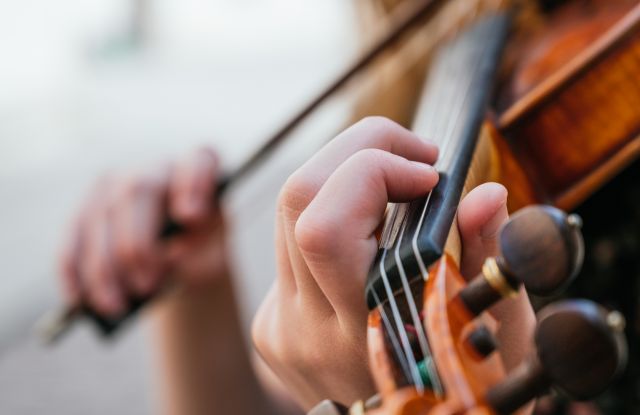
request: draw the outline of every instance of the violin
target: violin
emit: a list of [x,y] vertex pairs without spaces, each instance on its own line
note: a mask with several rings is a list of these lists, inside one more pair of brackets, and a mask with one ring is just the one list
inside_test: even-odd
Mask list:
[[542,202],[566,209],[576,206],[640,154],[640,85],[636,82],[639,71],[640,6],[624,1],[614,5],[592,2],[585,12],[585,2],[573,2],[549,15],[540,15],[537,27],[519,27],[520,14],[506,2],[475,2],[475,15],[452,39],[440,45],[433,57],[412,126],[415,132],[438,141],[442,152],[436,166],[441,174],[438,186],[423,199],[390,207],[380,240],[380,248],[368,277],[365,294],[369,308],[368,341],[371,371],[379,393],[371,399],[354,403],[350,408],[331,402],[322,402],[310,414],[511,414],[553,387],[576,399],[589,399],[602,392],[624,367],[627,355],[621,315],[584,300],[555,303],[540,312],[533,339],[536,352],[508,374],[499,356],[489,308],[501,300],[514,295],[522,284],[532,295],[549,296],[563,290],[577,274],[583,255],[579,219],[550,206],[535,205],[518,211],[500,232],[500,255],[486,260],[481,275],[463,277],[458,270],[460,248],[454,219],[458,201],[467,190],[487,181],[500,181],[510,190],[509,210]]
[[[510,210],[542,202],[570,210],[640,154],[640,87],[636,81],[640,28],[640,8],[625,0],[609,8],[601,1],[585,15],[577,1],[549,14],[539,13],[531,24],[525,18],[530,6],[517,10],[509,1],[461,1],[423,0],[401,13],[393,29],[317,98],[292,118],[257,154],[219,186],[222,191],[252,169],[317,106],[417,27],[434,33],[428,75],[414,117],[413,130],[440,142],[440,183],[428,196],[410,203],[390,207],[380,241],[380,249],[369,275],[365,295],[370,311],[368,333],[372,374],[380,393],[375,398],[353,404],[350,409],[338,403],[325,402],[312,411],[318,414],[364,413],[391,414],[511,413],[554,385],[576,398],[586,399],[603,390],[624,365],[626,354],[621,315],[586,301],[557,303],[542,311],[534,337],[537,351],[521,366],[507,374],[497,352],[491,318],[485,310],[523,285],[532,293],[547,296],[565,288],[580,267],[582,252],[578,218],[551,207],[526,207],[501,230],[499,257],[487,259],[481,275],[463,277],[457,269],[460,249],[454,221],[457,204],[466,190],[486,181],[502,182],[508,189]],[[52,339],[80,314],[91,317],[108,336],[150,298],[133,299],[129,315],[117,320],[105,320],[87,308],[66,311],[48,329]],[[168,221],[163,238],[180,231],[180,225]],[[592,376],[583,376],[585,366],[592,370]]]

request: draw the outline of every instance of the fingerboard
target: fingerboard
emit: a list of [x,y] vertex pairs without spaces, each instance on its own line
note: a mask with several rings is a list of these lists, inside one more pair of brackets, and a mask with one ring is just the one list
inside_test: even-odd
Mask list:
[[440,149],[440,156],[435,166],[441,175],[438,185],[427,196],[409,203],[392,205],[387,216],[380,243],[380,249],[369,274],[366,287],[366,297],[369,308],[373,308],[386,299],[390,293],[407,287],[402,280],[411,282],[428,277],[427,268],[443,254],[444,246],[452,224],[493,87],[495,77],[509,25],[509,19],[505,11],[481,17],[463,32],[439,49],[433,60],[413,128],[418,135],[436,142]]

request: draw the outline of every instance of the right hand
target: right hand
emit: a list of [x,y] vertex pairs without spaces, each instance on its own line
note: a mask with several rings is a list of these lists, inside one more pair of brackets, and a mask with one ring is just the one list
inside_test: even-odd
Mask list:
[[289,178],[280,193],[276,221],[276,252],[278,276],[262,304],[253,322],[252,333],[257,350],[302,407],[308,410],[321,399],[327,398],[347,404],[375,392],[370,374],[366,343],[366,324],[368,312],[363,294],[367,273],[378,250],[376,231],[383,219],[388,202],[408,202],[426,194],[438,183],[438,173],[432,166],[438,155],[438,148],[388,119],[373,116],[356,123],[327,144]]
[[[223,218],[215,196],[218,163],[216,153],[204,147],[176,163],[161,165],[141,173],[113,176],[109,176],[98,182],[75,218],[61,255],[61,280],[67,303],[71,305],[87,305],[102,316],[116,317],[126,311],[128,298],[146,296],[158,290],[167,274],[189,284],[197,284],[221,278],[227,271]],[[165,241],[158,238],[167,217],[183,225],[186,231]]]

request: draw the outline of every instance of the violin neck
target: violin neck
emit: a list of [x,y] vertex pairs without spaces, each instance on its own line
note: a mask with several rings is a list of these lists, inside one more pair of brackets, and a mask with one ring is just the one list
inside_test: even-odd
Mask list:
[[401,277],[414,281],[427,276],[427,268],[436,260],[442,256],[476,147],[480,130],[491,94],[503,47],[509,28],[510,15],[507,11],[499,11],[483,16],[449,43],[443,46],[434,58],[417,112],[413,130],[421,136],[437,142],[440,148],[440,156],[435,166],[440,172],[440,181],[431,193],[423,198],[410,203],[393,205],[388,216],[381,240],[381,247],[368,278],[366,290],[367,302],[371,308],[377,305],[380,299],[388,297],[389,285],[393,292],[402,288]]

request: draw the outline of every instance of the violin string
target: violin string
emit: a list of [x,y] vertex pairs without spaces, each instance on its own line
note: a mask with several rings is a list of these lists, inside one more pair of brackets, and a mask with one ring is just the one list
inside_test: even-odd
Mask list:
[[[420,109],[427,115],[423,127],[429,137],[431,137],[437,143],[440,148],[440,152],[439,159],[434,163],[434,167],[439,167],[439,162],[448,150],[448,141],[446,141],[440,132],[443,118],[441,115],[444,105],[439,105],[440,97],[447,88],[436,88],[436,94],[430,94],[430,97],[438,96],[438,99],[428,99],[425,103],[425,109]],[[422,227],[431,198],[432,192],[429,192],[425,201],[412,243],[413,251],[418,263],[419,268],[425,282],[428,277],[428,272],[420,254],[417,243],[417,238],[419,231]],[[435,117],[435,113],[440,116]]]
[[[432,139],[442,145],[441,156],[435,166],[446,168],[450,161],[451,138],[460,126],[458,121],[466,106],[473,83],[479,71],[473,71],[466,76],[457,72],[471,68],[477,68],[487,48],[486,44],[480,51],[471,49],[476,44],[467,37],[459,41],[461,45],[445,49],[442,53],[450,55],[447,60],[442,60],[443,64],[438,65],[435,75],[445,76],[458,80],[462,77],[462,82],[454,82],[454,89],[443,87],[435,88],[435,93],[430,94],[425,103],[428,109],[426,129],[434,132]],[[396,354],[407,377],[412,379],[418,391],[423,393],[424,387],[399,308],[391,288],[390,282],[384,266],[389,246],[389,241],[384,241],[383,251],[379,264],[381,276],[400,340],[395,334],[385,310],[374,290],[375,302],[380,306],[384,324],[389,335]],[[398,204],[394,204],[391,208],[396,224],[398,210],[404,210],[399,237],[391,240],[397,240],[394,256],[399,273],[407,303],[416,331],[420,348],[432,382],[433,391],[437,395],[442,395],[442,386],[435,367],[427,339],[400,255],[400,246],[406,230],[408,209],[399,209]],[[427,208],[431,199],[430,193],[425,200],[418,224],[412,239],[413,254],[417,260],[424,282],[428,279],[428,273],[417,246],[417,238],[424,222]],[[428,81],[433,81],[433,74]],[[446,110],[448,114],[441,114]]]
[[424,384],[421,377],[408,337],[399,309],[392,291],[388,277],[384,268],[384,264],[388,250],[384,249],[379,263],[379,267],[382,279],[389,304],[394,320],[410,371],[412,380],[417,389],[420,393],[424,392]]
[[[398,232],[393,232],[397,220],[399,207],[403,206],[406,207],[410,203],[389,203],[389,209],[387,215],[387,220],[383,229],[380,246],[389,248],[394,244]],[[426,125],[431,126],[435,124],[434,119],[439,120],[443,119],[441,112],[447,108],[447,105],[434,105],[434,101],[440,103],[443,92],[447,92],[447,88],[435,88],[435,93],[430,93],[426,98],[426,107],[431,108],[435,108],[435,111],[431,109],[426,112],[427,120]],[[457,13],[461,16],[466,16],[465,21],[474,18],[477,13],[477,7],[465,7],[463,13]],[[438,145],[442,144],[442,138],[440,134],[433,134],[433,136],[427,136],[426,138],[431,140]],[[455,25],[454,30],[446,36],[454,38],[458,35],[461,29],[462,25]],[[458,3],[458,9],[461,5],[470,6],[475,2],[465,3]],[[440,30],[435,30],[436,33],[441,36]],[[421,112],[419,107],[416,112]],[[407,66],[412,67],[413,63]],[[469,11],[474,8],[474,12]],[[451,93],[446,95],[451,97]],[[435,117],[436,113],[439,116]],[[429,78],[430,74],[426,77]]]
[[[399,309],[391,288],[389,279],[384,266],[387,253],[387,247],[385,246],[379,263],[381,278],[383,282],[389,303],[390,308],[393,314],[395,325],[401,341],[404,352],[404,357],[407,361],[413,382],[417,389],[421,394],[424,390],[424,386],[417,365]],[[419,318],[414,318],[417,313],[417,307],[410,295],[409,285],[406,276],[402,282],[407,299],[416,328],[423,328]],[[422,329],[422,338],[420,342],[421,351],[426,358],[431,356],[428,352],[428,347],[423,347],[426,343],[426,335]],[[440,97],[444,88],[436,88],[434,95]],[[438,115],[448,105],[438,105]],[[406,225],[406,214],[402,216],[403,224],[403,232]],[[397,213],[400,204],[394,204],[394,213]],[[439,128],[435,129],[438,131],[442,129],[440,121],[436,124]],[[443,138],[441,134],[434,135],[439,139]],[[434,119],[441,121],[443,117],[439,116]],[[460,84],[456,83],[456,90],[460,88]],[[396,259],[399,269],[401,269],[400,263]],[[429,371],[435,373],[434,369]],[[399,240],[403,239],[400,236]]]
[[[425,365],[432,381],[434,393],[438,396],[443,395],[443,388],[428,345],[428,340],[422,324],[419,320],[413,295],[408,291],[406,295],[414,320],[418,319],[418,324],[416,324],[416,328],[423,353],[425,357]],[[458,120],[462,112],[468,97],[471,89],[472,82],[470,79],[464,90],[464,95],[463,102],[458,108],[454,116],[450,118],[446,131],[443,137],[446,137],[445,144],[443,151],[443,160],[447,156],[450,151],[450,147],[451,138],[455,130],[452,130],[451,125],[459,125]],[[424,282],[428,279],[428,273],[417,248],[417,242],[418,230],[412,239],[412,246],[414,255],[418,261]],[[408,283],[407,277],[398,254],[396,258],[400,272],[401,279],[406,290]],[[423,220],[426,209],[430,201],[430,193],[425,202],[419,224],[422,225]],[[415,314],[412,310],[416,310]]]
[[378,295],[374,289],[373,293],[375,301],[380,311],[383,323],[388,334],[393,348],[396,355],[397,356],[403,371],[407,379],[410,379],[411,377],[410,371],[408,363],[399,343],[398,337],[393,329],[390,321],[386,312],[383,304]]
[[[460,124],[458,121],[467,106],[466,104],[473,86],[474,76],[477,72],[474,72],[468,76],[464,76],[454,73],[453,77],[457,79],[461,79],[465,82],[460,82],[457,84],[465,86],[456,90],[456,99],[459,104],[455,107],[455,112],[449,114],[440,125],[441,132],[443,139],[443,147],[441,155],[435,164],[436,168],[446,169],[449,165],[449,157],[455,153],[452,150],[452,138],[456,129]],[[463,59],[458,58],[454,65],[447,69],[454,72],[461,70],[465,63]],[[468,52],[473,50],[469,41],[463,42],[464,48],[461,49],[460,55],[465,56]],[[469,64],[475,64],[478,62],[469,62]],[[480,52],[484,53],[486,47]],[[477,60],[479,61],[479,55]],[[452,92],[450,95],[453,96]]]
[[[412,244],[421,270],[426,276],[427,272],[426,267],[422,259],[417,246],[417,238],[424,222],[427,207],[429,205],[431,193],[430,192],[424,205],[418,225],[414,234],[413,242]],[[434,166],[441,167],[442,163],[442,160],[448,159],[450,139],[444,141],[444,146],[441,152],[441,156]],[[461,114],[463,106],[460,106],[455,116],[449,118],[449,125],[457,125],[457,121],[455,124],[452,120],[455,119],[457,120]],[[470,91],[469,87],[467,87],[465,93],[465,101]],[[447,128],[447,136],[452,135],[453,133],[450,128]],[[426,124],[426,128],[430,128],[430,124]],[[434,111],[427,111],[428,114]],[[468,81],[471,82],[471,77]]]
[[[401,243],[397,243],[395,251],[395,260],[399,271],[402,284],[409,308],[413,324],[416,330],[419,346],[424,360],[427,366],[432,385],[432,389],[437,397],[442,396],[443,391],[439,377],[436,371],[432,369],[428,363],[431,359],[431,352],[423,325],[418,312],[417,306],[413,297],[406,273],[400,255],[400,247]],[[406,227],[407,222],[405,219],[398,241],[402,241]]]
[[[428,196],[423,208],[419,221],[413,236],[412,244],[414,255],[418,262],[419,267],[425,280],[428,278],[428,272],[419,251],[417,241],[425,219],[427,209],[430,201],[431,193]],[[450,118],[450,126],[447,130],[447,136],[450,138],[456,130],[454,128],[460,125],[457,121],[461,114],[464,105],[461,105],[455,115],[455,117]],[[448,160],[451,139],[445,141],[441,156],[435,164],[436,167],[440,167],[444,161],[441,160]],[[468,99],[473,77],[470,77],[468,86],[465,91],[463,103]],[[487,47],[485,46],[479,54],[477,60],[480,60],[486,51]],[[455,118],[455,123],[453,120]]]
[[[460,106],[454,117],[450,118],[445,131],[445,135],[448,139],[448,145],[452,141],[451,139],[460,126],[459,119],[462,114],[468,100],[472,89],[472,85],[475,78],[474,76],[469,76],[467,86]],[[449,150],[452,146],[447,145],[447,149],[443,152],[443,156],[439,161],[445,169],[450,163],[450,157],[455,153]],[[471,64],[477,65],[486,51],[487,47],[485,46],[478,54],[478,55]],[[478,73],[474,71],[474,75]],[[467,49],[471,49],[469,46]]]
[[[432,382],[432,389],[437,396],[441,396],[443,392],[441,383],[438,375],[432,362],[430,349],[424,328],[421,320],[419,316],[418,308],[412,294],[409,282],[401,259],[400,252],[401,243],[397,243],[394,255],[404,293],[412,321],[416,331],[419,347],[425,361],[426,367]],[[446,144],[448,143],[448,136],[443,133],[446,127],[443,121],[451,117],[445,117],[441,112],[445,109],[455,108],[454,103],[460,101],[459,96],[464,96],[468,88],[470,83],[456,82],[453,89],[440,87],[435,89],[434,93],[429,95],[430,99],[427,105],[440,102],[436,107],[439,111],[428,111],[427,114],[433,114],[438,113],[438,116],[433,119],[431,125],[435,125],[434,130],[434,136]],[[405,215],[400,233],[397,241],[402,241],[406,230],[407,222],[407,216]],[[397,328],[400,331],[407,331],[403,325]],[[435,79],[442,74],[436,73]],[[435,96],[437,99],[431,98]]]
[[[420,318],[415,300],[411,291],[409,283],[400,254],[401,243],[396,243],[395,258],[405,297],[416,332],[419,344],[428,373],[432,382],[432,388],[436,396],[441,396],[443,392],[439,376],[433,364],[432,356],[423,324]],[[432,121],[434,136],[438,138],[441,144],[444,144],[443,155],[447,152],[450,137],[443,132],[447,129],[444,121],[452,117],[447,117],[441,112],[445,109],[450,109],[455,108],[454,103],[460,101],[458,97],[465,94],[471,83],[460,82],[456,82],[452,90],[444,87],[436,88],[437,93],[432,96],[438,96],[438,99],[431,100],[431,103],[440,103],[435,107],[439,109],[437,117]],[[399,241],[402,241],[406,230],[407,221],[404,222]],[[436,114],[436,111],[429,111],[428,113]],[[440,73],[435,73],[437,80]],[[429,194],[425,203],[431,198]],[[459,108],[457,112],[462,112]]]
[[[453,116],[437,118],[438,122],[435,131],[445,130],[443,135],[438,134],[444,143],[444,147],[441,160],[447,160],[452,136],[457,129],[458,120],[464,109],[473,83],[475,71],[471,76],[467,76],[466,82],[455,83],[456,87],[453,91],[449,91],[447,105],[439,105],[440,108],[454,107],[450,101],[459,102]],[[433,364],[425,332],[419,317],[417,309],[399,253],[400,243],[396,244],[395,258],[412,319],[416,328],[419,342],[432,382],[433,389],[436,394],[442,394],[442,387]],[[398,330],[412,374],[417,370],[416,362],[408,342],[407,333],[401,318],[398,306],[393,295],[387,275],[383,265],[387,252],[385,248],[380,263],[381,275]],[[470,47],[470,42],[466,41],[460,46],[461,50],[457,52],[464,58]],[[424,389],[424,385],[420,377],[415,386],[421,393]],[[403,238],[407,223],[405,215],[399,240]],[[429,194],[419,222],[423,222],[426,207],[430,199]],[[485,51],[486,47],[481,50],[480,58]],[[427,280],[427,274],[423,273],[423,279]],[[464,61],[453,61],[461,65]],[[417,240],[417,230],[413,240]],[[418,255],[420,262],[422,257]],[[425,268],[423,263],[421,269]],[[414,376],[414,383],[417,377]]]

